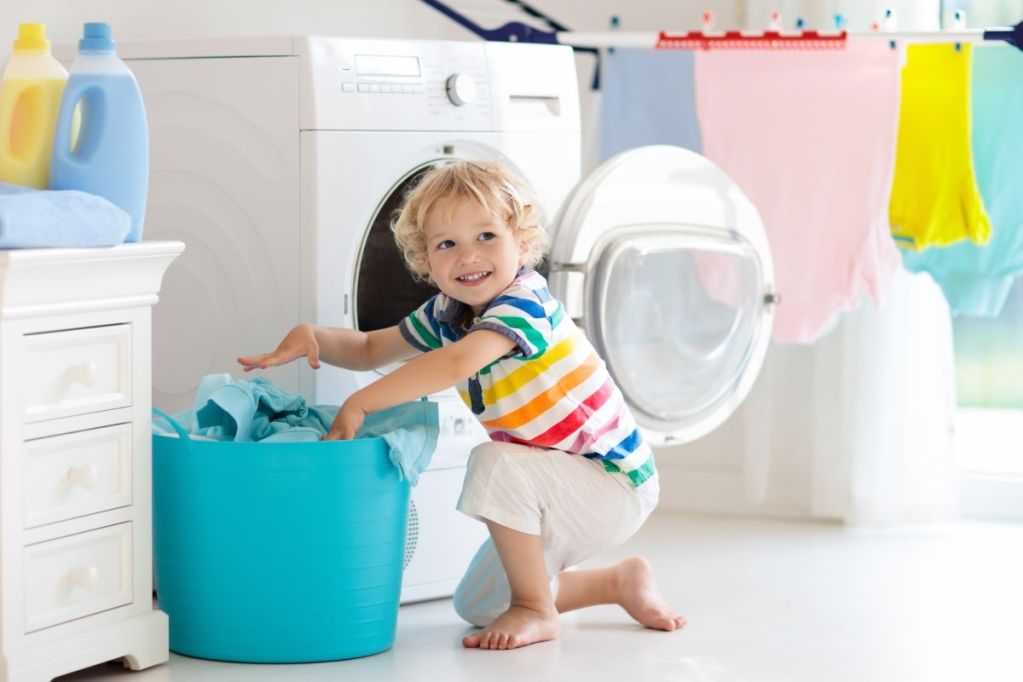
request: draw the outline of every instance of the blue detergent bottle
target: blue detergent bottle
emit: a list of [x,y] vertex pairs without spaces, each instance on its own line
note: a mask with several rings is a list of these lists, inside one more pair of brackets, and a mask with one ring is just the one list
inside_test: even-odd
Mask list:
[[[125,241],[133,242],[141,240],[148,187],[149,159],[148,128],[142,96],[134,76],[127,66],[116,54],[109,23],[85,23],[83,37],[79,43],[79,54],[72,65],[58,115],[50,169],[50,188],[55,189],[75,189],[102,196],[127,212],[132,217],[132,227]],[[72,123],[75,110],[80,104],[81,122],[76,141],[72,142]]]

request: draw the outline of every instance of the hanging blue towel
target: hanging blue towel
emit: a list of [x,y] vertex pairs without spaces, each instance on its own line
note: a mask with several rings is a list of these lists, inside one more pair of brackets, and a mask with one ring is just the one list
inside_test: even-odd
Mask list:
[[77,247],[95,247],[116,245],[122,242],[131,228],[131,218],[127,213],[104,198],[76,190],[38,190],[0,182],[0,248]]
[[972,151],[977,181],[991,224],[991,236],[986,246],[977,246],[969,242],[962,242],[943,248],[932,248],[921,252],[903,251],[903,262],[910,271],[929,273],[941,287],[953,313],[992,317],[999,315],[1015,279],[1023,270],[1023,176],[1023,53],[1011,46],[989,47],[973,49],[972,96]]
[[693,72],[694,56],[690,51],[663,51],[628,49],[616,49],[607,55],[603,81],[601,133],[599,143],[600,160],[605,160],[618,153],[639,146],[659,144],[671,144],[701,153],[702,146],[695,104]]
[[[234,381],[229,374],[213,374],[202,377],[192,409],[173,416],[191,435],[214,440],[242,442],[280,443],[318,441],[327,433],[339,410],[337,406],[308,406],[302,396],[284,391],[267,379],[259,377],[250,380]],[[368,415],[356,438],[382,437],[389,444],[391,462],[398,468],[400,475],[414,485],[431,460],[439,433],[438,409],[435,403],[423,400],[400,405]],[[153,432],[160,435],[174,435],[174,429],[164,419],[153,419]]]

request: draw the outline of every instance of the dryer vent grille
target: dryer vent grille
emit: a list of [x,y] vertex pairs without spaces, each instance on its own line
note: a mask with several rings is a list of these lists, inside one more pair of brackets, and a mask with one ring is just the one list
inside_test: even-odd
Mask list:
[[419,516],[417,508],[414,501],[410,499],[409,504],[409,511],[407,524],[406,541],[404,557],[404,569],[407,569],[414,555],[418,545],[419,531]]

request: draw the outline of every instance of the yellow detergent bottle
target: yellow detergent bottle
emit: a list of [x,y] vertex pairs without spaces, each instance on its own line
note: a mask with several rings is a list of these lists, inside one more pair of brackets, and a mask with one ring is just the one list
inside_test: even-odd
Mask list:
[[21,23],[10,61],[4,71],[0,92],[0,181],[42,189],[48,187],[52,145],[59,108],[68,73],[52,55],[50,42],[46,37],[44,24],[39,23]]

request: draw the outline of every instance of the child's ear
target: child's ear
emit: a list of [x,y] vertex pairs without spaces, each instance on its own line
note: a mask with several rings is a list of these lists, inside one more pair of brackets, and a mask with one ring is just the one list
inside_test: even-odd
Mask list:
[[527,255],[530,244],[529,240],[519,239],[517,242],[519,252],[518,265],[520,269],[525,266],[527,259]]

